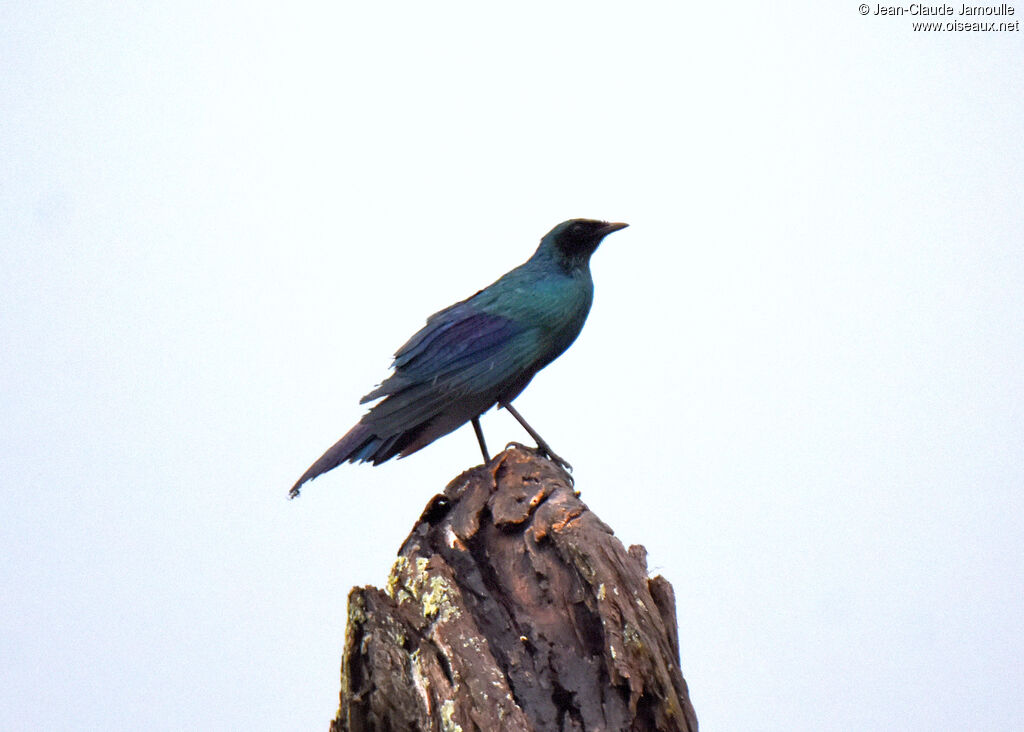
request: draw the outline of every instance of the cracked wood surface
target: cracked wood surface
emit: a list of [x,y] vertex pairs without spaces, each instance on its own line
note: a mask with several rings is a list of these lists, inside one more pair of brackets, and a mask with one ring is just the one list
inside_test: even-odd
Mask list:
[[330,732],[433,730],[448,732],[647,730],[697,732],[697,721],[678,662],[678,642],[673,588],[664,578],[647,576],[646,551],[640,546],[626,548],[580,500],[563,470],[527,449],[509,448],[484,465],[463,473],[431,500],[401,548],[386,588],[354,588],[350,594],[339,711]]

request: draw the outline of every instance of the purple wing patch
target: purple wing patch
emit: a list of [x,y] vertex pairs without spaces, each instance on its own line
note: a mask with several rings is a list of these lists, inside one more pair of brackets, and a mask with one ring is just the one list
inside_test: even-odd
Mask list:
[[500,347],[523,330],[515,321],[503,317],[479,312],[466,314],[451,312],[442,322],[430,323],[397,352],[393,366],[396,372],[414,379],[431,379],[459,368],[471,357],[476,361],[485,359],[490,352]]

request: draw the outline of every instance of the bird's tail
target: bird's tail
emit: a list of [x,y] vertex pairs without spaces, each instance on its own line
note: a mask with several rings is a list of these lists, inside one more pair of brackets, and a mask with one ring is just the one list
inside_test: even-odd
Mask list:
[[352,462],[363,461],[371,459],[385,441],[375,434],[373,429],[361,422],[356,425],[330,448],[314,463],[310,466],[290,490],[288,498],[294,498],[298,496],[302,485],[307,482],[347,461]]

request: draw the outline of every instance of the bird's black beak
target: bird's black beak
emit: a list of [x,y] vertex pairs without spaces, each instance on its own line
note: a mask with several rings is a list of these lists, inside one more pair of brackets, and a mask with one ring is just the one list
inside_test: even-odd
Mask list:
[[606,236],[611,233],[625,228],[630,225],[626,223],[616,222],[608,222],[600,230],[601,236]]

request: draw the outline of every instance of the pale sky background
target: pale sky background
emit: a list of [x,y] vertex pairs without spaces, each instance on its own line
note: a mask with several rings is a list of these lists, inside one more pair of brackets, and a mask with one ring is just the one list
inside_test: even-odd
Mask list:
[[[861,17],[855,1],[780,3],[398,3],[75,3],[12,1],[0,6],[0,722],[2,730],[325,730],[336,709],[347,594],[353,585],[383,584],[397,548],[431,496],[480,457],[469,426],[402,462],[338,468],[287,502],[292,481],[363,414],[357,399],[386,375],[391,353],[435,311],[473,293],[528,257],[552,225],[576,215],[630,222],[594,255],[595,304],[581,338],[516,401],[522,412],[573,465],[584,499],[626,544],[642,543],[677,593],[682,665],[703,730],[1024,730],[1024,34],[912,32],[910,18]],[[490,445],[528,438],[506,414],[483,417]]]

